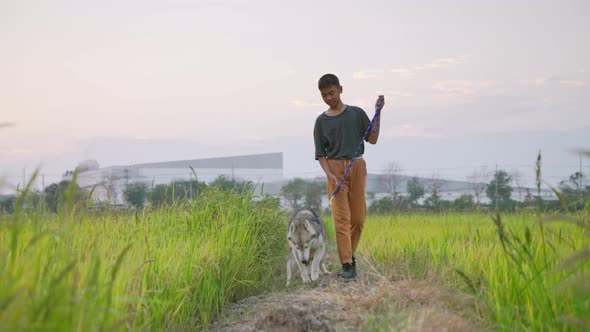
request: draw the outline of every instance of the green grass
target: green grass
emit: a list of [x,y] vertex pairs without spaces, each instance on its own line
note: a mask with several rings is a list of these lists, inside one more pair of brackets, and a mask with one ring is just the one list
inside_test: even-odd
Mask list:
[[0,324],[2,330],[52,331],[145,330],[188,330],[207,326],[222,309],[225,304],[272,287],[276,270],[283,267],[285,218],[270,201],[253,199],[253,193],[241,194],[211,189],[192,203],[176,204],[172,207],[152,210],[147,209],[137,214],[121,213],[90,214],[77,211],[76,207],[67,204],[60,214],[48,216],[36,211],[25,212],[18,210],[13,216],[0,218]]
[[[284,238],[286,217],[277,209],[274,201],[256,198],[253,193],[226,192],[211,188],[191,203],[177,203],[170,207],[144,210],[135,214],[119,212],[87,213],[69,197],[57,215],[22,210],[24,200],[19,200],[15,214],[0,218],[0,329],[34,331],[189,330],[207,327],[228,303],[265,290],[283,288],[286,245]],[[373,262],[382,273],[398,279],[430,279],[474,295],[479,303],[475,313],[499,330],[540,331],[588,329],[590,325],[589,260],[590,232],[588,228],[588,215],[562,216],[555,222],[540,222],[534,214],[508,214],[500,218],[482,214],[415,214],[368,217],[359,251]],[[326,218],[329,241],[334,239],[332,221]]]
[[[522,213],[504,216],[495,223],[492,216],[481,214],[417,214],[368,217],[359,250],[375,262],[380,271],[395,278],[414,279],[434,279],[448,286],[458,288],[476,296],[482,304],[477,313],[499,330],[547,331],[584,329],[590,327],[590,300],[588,285],[590,266],[586,251],[590,243],[588,231],[570,222],[575,219],[561,216],[557,222],[538,224],[536,216]],[[578,253],[577,260],[563,261],[569,256]],[[575,221],[582,221],[585,216],[579,216]]]

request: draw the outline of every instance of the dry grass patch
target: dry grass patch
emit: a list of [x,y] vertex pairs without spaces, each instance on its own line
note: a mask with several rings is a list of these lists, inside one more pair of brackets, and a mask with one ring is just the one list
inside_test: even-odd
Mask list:
[[283,291],[249,298],[227,307],[223,318],[210,328],[214,331],[372,331],[377,330],[410,331],[485,331],[481,322],[474,321],[476,302],[473,297],[455,290],[448,289],[430,281],[391,280],[376,273],[361,273],[357,279],[348,282],[338,278],[333,274],[322,278],[317,283],[297,286]]

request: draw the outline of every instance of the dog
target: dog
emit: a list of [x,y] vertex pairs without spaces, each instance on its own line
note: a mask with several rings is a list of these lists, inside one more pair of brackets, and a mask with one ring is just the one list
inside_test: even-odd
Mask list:
[[[287,229],[287,238],[290,249],[287,262],[287,286],[290,284],[293,270],[298,266],[302,280],[305,283],[319,279],[320,271],[325,274],[329,273],[325,266],[326,246],[325,239],[326,235],[325,226],[322,219],[312,210],[304,209],[295,212],[289,221]],[[311,263],[311,280],[308,268]]]

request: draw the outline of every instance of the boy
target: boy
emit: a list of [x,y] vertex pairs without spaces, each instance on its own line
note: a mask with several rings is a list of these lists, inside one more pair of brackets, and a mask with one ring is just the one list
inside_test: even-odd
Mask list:
[[[368,116],[361,108],[344,104],[341,100],[342,87],[337,77],[332,74],[326,74],[319,79],[318,86],[324,101],[330,108],[317,117],[314,129],[315,155],[327,177],[327,187],[328,195],[332,194],[340,181],[358,146],[361,142],[364,134],[370,123]],[[343,269],[337,275],[347,279],[356,278],[356,265],[354,253],[358,245],[366,217],[366,204],[365,195],[367,170],[365,162],[362,157],[364,150],[364,143],[358,153],[347,177],[342,184],[340,191],[332,201],[332,212],[335,229],[338,254]],[[372,129],[365,140],[372,144],[376,144],[379,133],[381,104]]]

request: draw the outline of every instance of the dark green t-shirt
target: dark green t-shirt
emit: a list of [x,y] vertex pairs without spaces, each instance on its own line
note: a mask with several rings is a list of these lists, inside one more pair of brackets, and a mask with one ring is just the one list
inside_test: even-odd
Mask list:
[[[370,123],[368,116],[361,108],[347,105],[343,112],[335,116],[328,116],[323,113],[317,117],[314,128],[315,158],[317,160],[321,157],[326,157],[329,159],[351,159],[364,134]],[[364,152],[364,143],[360,149],[358,156],[361,156]]]

